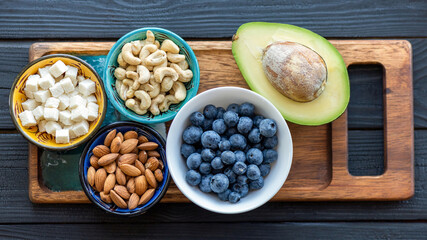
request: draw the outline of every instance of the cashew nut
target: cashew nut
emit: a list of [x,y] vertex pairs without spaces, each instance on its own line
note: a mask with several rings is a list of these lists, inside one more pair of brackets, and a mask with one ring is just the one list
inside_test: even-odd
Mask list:
[[149,84],[150,82],[150,84],[153,88],[153,90],[152,91],[148,91],[148,95],[149,94],[151,98],[154,98],[158,96],[160,92],[161,88],[160,83],[157,83],[154,79],[154,77],[150,77]]
[[176,81],[173,86],[172,88],[174,93],[175,98],[179,101],[183,101],[186,97],[186,93],[187,93],[185,86],[182,82]]
[[135,94],[134,94],[136,98],[140,99],[140,108],[144,110],[148,109],[150,107],[151,103],[151,98],[148,93],[142,90],[135,91]]
[[133,55],[137,56],[140,52],[142,47],[141,41],[137,40],[136,41],[132,41],[131,44],[132,45],[131,48]]
[[180,102],[180,101],[177,100],[174,95],[167,95],[164,100],[159,106],[159,110],[162,112],[164,112],[168,111],[169,108],[171,104],[176,104]]
[[155,115],[155,116],[160,114],[160,111],[158,107],[159,104],[164,101],[165,96],[162,94],[160,94],[157,96],[153,99],[152,99],[150,108],[150,112],[154,115]]
[[126,71],[126,77],[133,80],[134,81],[138,80],[138,74],[136,72],[130,71]]
[[134,96],[134,92],[139,88],[139,84],[134,86],[134,83],[137,81],[133,81],[129,79],[124,79],[123,81],[123,85],[129,86],[128,87],[128,89],[126,93],[126,97],[129,98],[133,98]]
[[173,81],[174,81],[178,80],[178,76],[179,77],[177,73],[173,68],[169,67],[161,67],[163,68],[158,68],[154,73],[154,78],[157,83],[161,83],[165,77],[171,77]]
[[127,97],[126,94],[129,88],[129,87],[123,84],[122,81],[118,80],[116,80],[115,85],[115,87],[120,98],[124,101],[126,101]]
[[179,47],[172,41],[168,39],[166,39],[166,41],[165,39],[161,45],[160,49],[166,52],[169,52],[174,54],[178,54],[179,52]]
[[120,67],[125,68],[129,65],[123,60],[122,53],[120,53],[117,58],[117,61]]
[[118,67],[117,67],[114,72],[114,76],[115,76],[117,80],[123,80],[126,76],[126,70],[124,68]]
[[176,64],[183,70],[187,70],[189,67],[188,63],[186,62],[188,61],[182,61]]
[[155,66],[161,64],[166,61],[167,61],[167,57],[166,52],[162,51],[164,50],[159,50],[155,52],[154,52],[144,59],[144,64],[147,65]]
[[138,65],[136,70],[139,77],[138,78],[138,82],[141,84],[147,83],[149,81],[150,77],[150,72],[146,67],[142,65]]
[[185,55],[179,54],[175,54],[168,52],[167,54],[167,58],[170,62],[174,63],[178,63],[185,60]]
[[147,57],[152,53],[156,52],[158,49],[156,45],[152,44],[146,44],[141,50],[139,54],[139,57],[141,61],[144,61],[146,57]]
[[130,109],[136,113],[140,115],[142,115],[146,113],[147,111],[148,110],[144,110],[140,108],[140,104],[134,99],[128,99],[127,101],[126,99],[125,105]]
[[136,70],[136,66],[132,65],[128,66],[126,69],[126,71],[130,71],[135,72]]
[[155,40],[155,37],[152,31],[148,30],[146,33],[146,42],[149,43],[150,43],[154,44]]
[[190,69],[184,70],[180,69],[182,68],[177,65],[178,64],[172,63],[171,66],[177,73],[179,77],[178,80],[182,82],[190,82],[193,77],[193,73]]
[[164,77],[162,82],[161,83],[161,92],[168,92],[172,87],[174,83],[174,82],[171,77]]
[[164,62],[158,65],[153,67],[153,72],[154,72],[159,68],[164,67],[168,67],[168,61],[164,61]]
[[154,88],[151,84],[147,83],[146,84],[140,85],[139,90],[143,90],[147,92],[150,92],[154,90]]
[[132,45],[131,43],[127,43],[123,46],[122,51],[122,56],[123,60],[131,65],[137,65],[141,63],[141,59],[138,58],[133,55],[132,50]]

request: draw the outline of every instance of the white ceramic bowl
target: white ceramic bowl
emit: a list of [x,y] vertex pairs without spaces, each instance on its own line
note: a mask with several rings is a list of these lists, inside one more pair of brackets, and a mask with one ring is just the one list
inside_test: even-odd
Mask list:
[[[252,91],[246,89],[235,87],[222,87],[209,90],[202,93],[193,98],[183,106],[174,119],[170,127],[167,139],[166,154],[170,172],[175,183],[180,190],[186,197],[199,206],[208,210],[219,213],[228,214],[233,214],[246,212],[254,209],[262,205],[271,199],[280,189],[286,180],[291,167],[293,151],[291,135],[288,126],[279,111],[264,97]],[[243,104],[241,103],[248,102],[254,104],[256,113],[272,119],[276,121],[278,129],[277,134],[279,140],[277,148],[278,156],[278,160],[272,163],[270,172],[265,178],[265,183],[263,188],[258,190],[250,191],[248,195],[235,204],[223,201],[218,198],[216,194],[201,192],[197,186],[192,186],[187,183],[185,179],[185,175],[188,170],[185,160],[180,153],[180,148],[182,144],[182,132],[190,125],[189,116],[195,111],[202,111],[204,107],[209,104],[226,108],[229,104],[234,103]]]

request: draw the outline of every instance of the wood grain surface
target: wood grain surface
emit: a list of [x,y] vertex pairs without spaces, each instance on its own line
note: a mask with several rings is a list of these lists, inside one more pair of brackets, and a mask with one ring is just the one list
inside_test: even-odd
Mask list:
[[[344,114],[330,126],[326,125],[315,127],[310,127],[291,124],[290,128],[294,144],[294,156],[292,168],[288,179],[282,188],[272,200],[277,201],[293,201],[360,200],[399,200],[406,199],[412,196],[414,191],[413,174],[413,147],[412,78],[411,45],[406,41],[380,41],[376,40],[344,41],[336,40],[332,42],[341,53],[347,65],[374,63],[381,64],[385,70],[384,87],[385,109],[384,114],[385,124],[394,128],[397,123],[403,131],[394,131],[386,127],[385,138],[385,162],[388,168],[384,174],[373,177],[357,177],[349,174],[347,161],[348,157],[347,114]],[[198,59],[201,70],[201,80],[199,93],[212,88],[222,86],[232,86],[247,87],[237,67],[231,54],[231,43],[222,41],[214,42],[189,42]],[[30,182],[29,193],[31,201],[38,203],[82,203],[88,201],[83,192],[72,191],[52,192],[41,184],[41,177],[39,169],[37,148],[31,144],[29,150],[29,168]],[[110,49],[113,43],[93,42],[86,43],[36,43],[31,46],[29,60],[33,60],[47,54],[58,53],[69,53],[79,55],[103,55]],[[172,183],[162,202],[181,202],[188,201]],[[307,149],[313,150],[307,155]]]

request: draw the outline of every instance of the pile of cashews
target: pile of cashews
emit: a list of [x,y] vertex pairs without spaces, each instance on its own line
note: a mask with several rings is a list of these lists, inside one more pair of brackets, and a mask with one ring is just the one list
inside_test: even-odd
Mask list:
[[119,65],[113,73],[116,78],[115,85],[116,90],[121,99],[125,102],[125,106],[141,116],[149,111],[155,116],[167,111],[171,104],[178,104],[186,98],[187,93],[184,83],[191,81],[193,74],[189,67],[184,55],[179,54],[179,48],[173,41],[166,39],[160,44],[151,31],[147,31],[145,40],[138,40],[127,43],[123,46],[121,52],[118,56],[117,61]]

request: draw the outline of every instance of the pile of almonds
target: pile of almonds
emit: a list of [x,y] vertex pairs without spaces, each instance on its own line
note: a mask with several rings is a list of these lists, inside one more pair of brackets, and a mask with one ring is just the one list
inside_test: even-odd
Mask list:
[[88,169],[87,174],[87,180],[94,190],[99,192],[101,200],[107,203],[113,203],[120,208],[127,208],[131,210],[148,202],[153,196],[159,182],[163,181],[163,171],[164,165],[157,150],[158,144],[154,142],[149,142],[145,136],[139,134],[135,131],[128,131],[124,135],[114,129],[108,133],[104,141],[104,145],[99,145],[94,148],[90,160],[91,165]]

